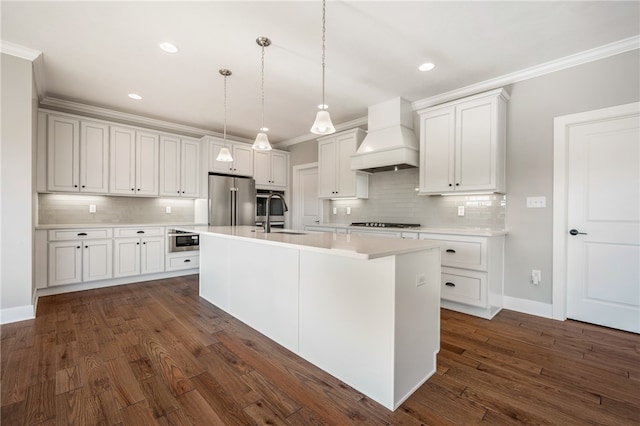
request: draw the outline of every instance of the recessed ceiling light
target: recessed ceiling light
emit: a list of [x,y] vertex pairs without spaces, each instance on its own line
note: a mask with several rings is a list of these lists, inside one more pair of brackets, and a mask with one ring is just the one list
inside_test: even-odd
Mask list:
[[432,63],[428,62],[427,63],[423,63],[423,64],[419,66],[419,70],[424,72],[433,70],[435,67],[436,66]]
[[178,47],[171,43],[167,42],[164,42],[159,44],[160,48],[164,51],[168,53],[176,53],[179,51]]
[[128,97],[135,100],[141,100],[142,98],[141,96],[135,93],[132,93],[128,94]]

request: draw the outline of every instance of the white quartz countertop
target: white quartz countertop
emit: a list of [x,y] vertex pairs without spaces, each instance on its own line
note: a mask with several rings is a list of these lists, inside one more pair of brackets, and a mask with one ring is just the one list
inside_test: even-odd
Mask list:
[[479,228],[459,228],[451,227],[447,228],[439,227],[425,227],[405,228],[353,226],[349,224],[325,223],[313,225],[309,226],[314,226],[345,229],[356,230],[382,231],[397,232],[414,232],[440,234],[460,235],[473,236],[495,236],[506,235],[507,231],[503,229]]
[[269,233],[265,233],[261,227],[245,226],[220,226],[216,227],[202,226],[178,226],[177,229],[192,232],[226,238],[237,238],[258,243],[292,247],[304,250],[311,250],[336,255],[365,259],[372,259],[403,254],[440,247],[440,242],[431,240],[389,239],[391,238],[364,235],[336,234],[323,232],[297,231],[282,229],[273,230]]
[[76,224],[48,224],[38,225],[34,228],[39,230],[62,229],[75,229],[80,228],[84,229],[107,228],[119,228],[142,227],[156,227],[161,226],[166,227],[189,226],[195,226],[201,224],[186,223],[143,223],[139,224],[125,223],[108,223]]

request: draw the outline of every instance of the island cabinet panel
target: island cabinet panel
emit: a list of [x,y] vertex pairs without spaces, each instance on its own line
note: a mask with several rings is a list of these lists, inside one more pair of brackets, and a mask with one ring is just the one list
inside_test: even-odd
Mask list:
[[440,316],[440,245],[403,241],[391,243],[396,249],[378,254],[370,248],[364,253],[356,251],[366,245],[390,247],[389,240],[384,238],[336,235],[328,239],[321,234],[314,235],[277,233],[259,234],[247,227],[212,227],[200,234],[200,296],[307,360],[393,411],[436,371],[436,356],[439,350]]
[[[271,246],[265,251],[266,246],[226,239],[219,239],[205,235],[200,235],[200,257],[205,259],[201,264],[201,296],[290,350],[298,352],[298,250]],[[247,267],[247,259],[251,259],[251,267]]]

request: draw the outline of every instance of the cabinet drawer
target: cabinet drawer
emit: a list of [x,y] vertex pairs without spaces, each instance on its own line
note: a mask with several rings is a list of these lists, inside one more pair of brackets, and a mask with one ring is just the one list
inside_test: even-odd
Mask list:
[[199,254],[194,255],[184,256],[177,257],[173,256],[167,258],[167,264],[166,271],[172,271],[186,269],[190,269],[199,267]]
[[109,228],[99,229],[76,229],[54,230],[49,230],[48,237],[49,241],[57,241],[85,239],[93,239],[112,238],[112,230]]
[[165,235],[164,227],[131,227],[129,228],[115,228],[114,233],[114,237],[132,237],[155,236],[161,236]]
[[487,301],[487,295],[486,286],[487,274],[482,272],[467,271],[450,268],[442,268],[441,279],[441,298],[452,301],[469,305],[481,307],[486,307]]
[[487,239],[483,237],[465,236],[461,236],[453,238],[449,235],[444,236],[436,234],[421,234],[419,239],[428,239],[441,241],[441,265],[458,268],[471,269],[487,271]]

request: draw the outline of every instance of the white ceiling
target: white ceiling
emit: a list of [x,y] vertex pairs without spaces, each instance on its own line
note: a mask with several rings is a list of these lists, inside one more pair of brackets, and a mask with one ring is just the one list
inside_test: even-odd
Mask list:
[[[46,96],[150,117],[221,133],[223,118],[223,80],[217,70],[228,67],[234,73],[228,80],[228,134],[252,139],[261,124],[260,91],[260,48],[254,41],[259,36],[268,36],[272,41],[265,54],[266,126],[272,143],[307,135],[321,99],[321,1],[109,2],[1,2],[1,39],[43,52]],[[327,10],[326,101],[336,125],[366,116],[368,106],[398,96],[415,101],[640,34],[640,1],[499,2],[495,1],[452,2],[412,1],[328,1]],[[181,51],[173,56],[157,48],[161,41],[172,41]],[[427,61],[436,63],[436,69],[428,74],[416,70],[418,65]],[[126,97],[132,91],[144,97],[137,102]]]

